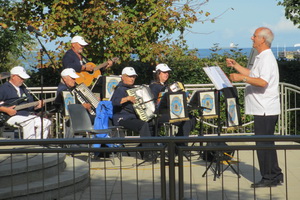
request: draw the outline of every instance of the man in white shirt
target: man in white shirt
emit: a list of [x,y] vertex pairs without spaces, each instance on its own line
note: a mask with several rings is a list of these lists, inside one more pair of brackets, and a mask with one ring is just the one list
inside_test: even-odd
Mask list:
[[[254,116],[254,131],[255,135],[273,135],[280,111],[279,90],[279,74],[277,61],[271,50],[271,44],[274,38],[272,31],[268,28],[264,27],[259,27],[255,32],[251,38],[253,42],[253,46],[258,52],[253,65],[251,69],[240,66],[234,59],[226,59],[227,65],[228,67],[232,67],[240,73],[230,73],[230,79],[237,82],[242,81],[246,83],[245,96],[245,114],[252,115]],[[259,182],[252,184],[251,187],[272,187],[282,183],[283,181],[283,175],[279,166],[277,156],[276,150],[257,150],[259,165],[262,178]],[[267,145],[274,144],[274,142],[257,142],[257,145]]]

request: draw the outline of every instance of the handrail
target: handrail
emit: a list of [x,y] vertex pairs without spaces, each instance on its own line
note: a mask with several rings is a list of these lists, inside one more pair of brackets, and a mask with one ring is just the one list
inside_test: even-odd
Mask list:
[[[279,117],[278,125],[276,131],[281,135],[297,135],[300,131],[297,125],[297,118],[299,114],[300,107],[298,102],[300,98],[300,87],[292,84],[280,82],[279,87],[280,93],[281,113]],[[209,90],[214,89],[214,84],[185,84],[186,90],[191,92],[199,90]],[[246,132],[253,132],[253,121],[251,117],[249,121],[243,121],[241,128],[241,131]],[[43,93],[48,95],[53,94],[50,96],[55,96],[57,87],[43,87]],[[209,119],[204,122],[208,127],[209,125],[212,129],[216,128],[216,120]],[[238,90],[244,90],[246,85],[245,83],[232,83]],[[32,92],[39,95],[41,91],[41,87],[28,87]],[[223,127],[224,130],[228,127]],[[234,130],[239,132],[240,130]]]

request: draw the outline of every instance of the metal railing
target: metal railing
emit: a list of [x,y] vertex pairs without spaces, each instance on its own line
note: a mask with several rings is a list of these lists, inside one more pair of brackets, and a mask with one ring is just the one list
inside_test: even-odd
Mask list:
[[[300,127],[297,123],[300,107],[300,87],[291,84],[285,83],[280,83],[280,91],[281,111],[276,132],[281,135],[299,135]],[[242,126],[233,129],[228,128],[223,125],[222,133],[226,134],[229,133],[253,133],[253,118],[250,116],[246,116],[242,111]],[[195,91],[201,90],[201,91],[214,89],[214,84],[186,84],[184,88],[192,94],[194,90]],[[204,134],[212,134],[216,133],[217,123],[217,119],[204,119],[203,123],[206,125],[206,129],[204,130]],[[48,98],[52,97],[56,95],[56,87],[44,87],[43,92],[44,98]],[[238,89],[239,98],[243,103],[244,95],[245,83],[234,83],[233,85]],[[29,89],[35,94],[40,95],[41,93],[41,87],[30,87]]]
[[[4,186],[8,184],[2,182],[0,192],[7,189],[6,196],[0,195],[0,199],[36,199],[37,195],[33,196],[30,192],[38,191],[39,199],[112,199],[167,199],[171,200],[184,199],[297,199],[300,193],[296,188],[300,178],[298,171],[299,162],[296,158],[300,149],[300,136],[267,136],[263,137],[253,136],[212,136],[208,137],[174,137],[128,138],[84,139],[57,139],[35,140],[0,140],[0,158],[8,154],[7,161],[8,167],[3,169],[5,162],[1,161],[0,168],[2,172],[11,171],[4,180],[1,172],[1,179],[11,183],[5,189]],[[250,187],[251,183],[261,179],[254,151],[258,149],[277,149],[279,164],[284,174],[284,183],[276,187],[260,189]],[[64,174],[57,173],[57,177],[52,177],[57,186],[48,187],[49,181],[47,176],[49,153],[58,158],[63,152],[72,155],[71,160],[64,165],[72,165],[71,175],[73,184],[70,185],[70,189],[66,192],[66,183],[60,182],[64,178]],[[20,193],[21,186],[16,186],[14,176],[17,172],[13,168],[18,165],[24,165],[24,179],[31,179],[29,174],[32,169],[31,156],[38,153],[42,155],[40,162],[42,170],[40,188],[34,188],[35,184],[29,181]],[[221,162],[215,162],[209,167],[210,162],[203,160],[203,152],[211,152],[233,152],[227,163]],[[145,163],[137,157],[126,153],[135,153],[144,151],[154,151],[160,154],[159,163]],[[80,188],[75,184],[79,178],[75,173],[82,169],[79,159],[83,160],[88,164],[86,184]],[[116,154],[123,153],[112,165],[112,157],[101,160],[92,158],[93,152],[112,152]],[[121,147],[111,148],[64,147],[68,144],[89,145],[100,144],[125,144]],[[276,141],[276,146],[258,146],[254,143],[259,141]],[[157,143],[162,145],[152,147],[142,147],[134,145],[142,143]],[[209,143],[226,143],[229,145],[203,146],[198,144]],[[190,143],[186,146],[176,146],[176,143]],[[220,172],[214,173],[218,164]],[[8,159],[17,155],[18,159]],[[24,155],[24,163],[19,158]],[[56,191],[50,193],[50,188]],[[21,197],[14,196],[21,193]],[[48,146],[43,148],[37,146]]]

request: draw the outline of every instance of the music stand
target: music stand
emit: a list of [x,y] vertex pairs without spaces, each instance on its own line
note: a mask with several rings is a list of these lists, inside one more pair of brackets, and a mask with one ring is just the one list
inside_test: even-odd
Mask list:
[[[233,86],[223,71],[219,66],[213,66],[211,67],[205,67],[203,68],[205,72],[213,83],[216,89],[215,91],[216,93],[216,101],[217,101],[219,105],[217,106],[220,108],[220,103],[221,91],[227,90],[224,88],[233,88]],[[215,151],[209,165],[208,164],[207,168],[203,174],[202,177],[204,177],[209,169],[211,168],[214,173],[214,179],[213,179],[215,182],[217,175],[219,178],[221,174],[222,173],[229,167],[236,173],[239,178],[240,178],[240,176],[237,171],[236,171],[228,160],[227,153],[223,151]],[[220,136],[221,130],[222,128],[220,116],[220,110],[221,109],[217,109],[217,132],[218,136]],[[221,171],[221,161],[225,161],[228,165],[225,169]],[[222,145],[222,143],[212,143],[214,145],[218,145],[218,146]],[[207,158],[208,151],[205,151],[206,156]],[[213,163],[215,163],[215,168],[213,168]],[[227,143],[223,143],[225,146],[226,144]]]
[[187,106],[187,97],[185,92],[181,91],[179,92],[166,92],[162,97],[158,107],[158,114],[167,114],[169,122],[172,123],[176,122],[189,120]]
[[92,92],[98,94],[101,99],[104,100],[109,100],[111,97],[114,91],[114,89],[118,84],[121,80],[121,77],[116,75],[111,75],[109,76],[99,76],[91,88]]
[[[217,100],[216,95],[216,91],[214,90],[201,90],[197,91],[194,91],[190,100],[188,104],[190,110],[197,110],[200,120],[200,128],[196,130],[198,130],[199,131],[198,136],[203,136],[203,119],[206,117],[210,117],[212,118],[217,117],[217,112],[219,108],[219,106],[218,108],[219,103],[215,101]],[[200,142],[200,146],[203,146],[203,142]],[[202,151],[199,152],[200,155],[199,159],[200,159]],[[194,142],[192,146],[195,144]]]
[[[161,98],[161,99],[158,106],[157,112],[157,116],[155,120],[155,136],[157,136],[159,120],[158,118],[161,117],[163,118],[163,123],[169,123],[170,125],[173,123],[179,122],[186,121],[190,119],[188,114],[187,105],[187,97],[186,92],[182,91],[177,91],[179,92],[165,92]],[[189,162],[190,158],[184,152],[183,154]]]

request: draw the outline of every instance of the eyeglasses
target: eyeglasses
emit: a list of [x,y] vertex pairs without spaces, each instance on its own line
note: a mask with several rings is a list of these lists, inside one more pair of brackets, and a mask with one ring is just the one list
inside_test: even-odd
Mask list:
[[127,77],[132,78],[136,78],[138,76],[134,75],[131,76],[127,75],[126,75]]
[[253,34],[252,38],[253,36],[253,38],[260,37],[260,35],[257,35]]

